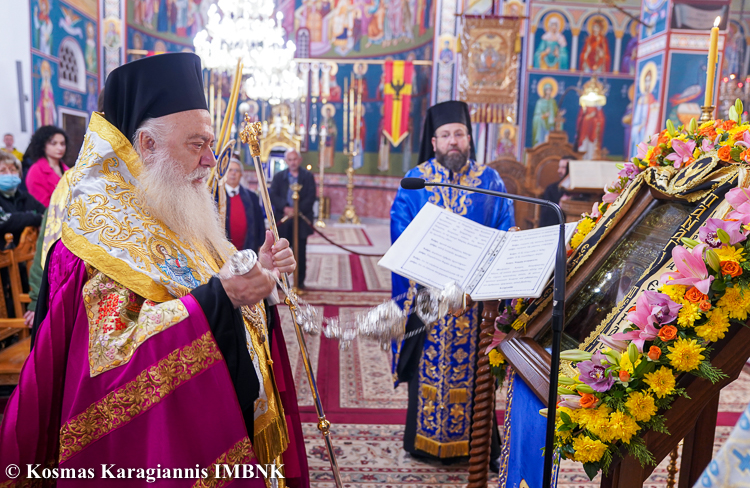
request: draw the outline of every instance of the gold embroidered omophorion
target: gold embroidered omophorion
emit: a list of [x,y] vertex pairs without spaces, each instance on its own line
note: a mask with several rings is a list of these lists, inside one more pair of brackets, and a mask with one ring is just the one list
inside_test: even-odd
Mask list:
[[[255,458],[253,451],[252,445],[249,438],[245,437],[239,441],[226,452],[221,455],[210,465],[205,467],[212,476],[208,478],[196,481],[192,486],[194,488],[220,488],[230,483],[234,480],[232,468],[252,462]],[[230,475],[229,476],[216,478],[215,473],[216,466],[228,466]],[[228,471],[223,471],[219,474],[224,474]]]

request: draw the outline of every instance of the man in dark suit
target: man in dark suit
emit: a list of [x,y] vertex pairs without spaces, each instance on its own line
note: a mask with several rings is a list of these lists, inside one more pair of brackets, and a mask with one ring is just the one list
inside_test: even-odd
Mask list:
[[227,236],[238,250],[249,249],[257,252],[264,242],[265,236],[265,228],[264,217],[258,195],[239,185],[242,174],[242,166],[238,160],[232,159],[228,167],[225,188],[227,194],[226,217],[226,226]]
[[[313,223],[313,206],[316,196],[316,185],[312,172],[300,167],[301,157],[297,151],[291,150],[286,153],[286,161],[288,168],[276,174],[273,179],[270,191],[270,196],[275,218],[279,225],[279,231],[280,237],[286,238],[293,244],[293,203],[291,185],[297,182],[302,187],[299,192],[299,212]],[[304,282],[306,274],[306,250],[307,238],[314,231],[300,216],[299,223],[299,247],[297,256],[299,278],[298,282],[300,289],[304,289]]]

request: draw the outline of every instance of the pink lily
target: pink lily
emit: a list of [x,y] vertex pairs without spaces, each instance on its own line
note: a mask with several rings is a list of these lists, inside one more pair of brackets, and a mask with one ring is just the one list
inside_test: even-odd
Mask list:
[[616,352],[622,353],[627,350],[629,342],[626,340],[617,340],[612,338],[612,337],[601,334],[599,338],[600,343]]
[[560,407],[566,407],[572,409],[580,409],[581,407],[580,402],[581,396],[577,395],[560,395],[561,399],[562,399],[559,404]]
[[674,167],[678,169],[685,163],[689,163],[692,159],[693,152],[696,146],[695,141],[689,140],[685,142],[678,139],[672,139],[672,148],[674,152],[668,155],[665,159],[668,159],[674,162]]
[[492,341],[490,345],[485,349],[485,354],[489,354],[489,352],[500,344],[506,336],[507,334],[498,330],[499,329],[495,328]]
[[638,298],[635,310],[628,313],[627,319],[639,329],[630,332],[613,334],[612,339],[619,341],[632,341],[637,347],[639,351],[643,352],[644,343],[655,339],[658,335],[659,330],[655,326],[662,322],[667,323],[675,319],[677,312],[681,306],[671,301],[668,296],[660,293],[647,291]]
[[746,188],[734,188],[727,193],[725,198],[732,206],[735,209],[727,215],[727,219],[735,219],[741,221],[744,226],[750,224],[750,189]]
[[736,145],[745,146],[743,147],[750,148],[750,134],[747,130],[743,132],[743,139],[744,140],[735,142]]
[[599,208],[600,203],[599,202],[595,202],[592,207],[591,216],[592,218],[597,219],[602,216],[601,215]]
[[619,197],[620,193],[612,191],[612,192],[608,191],[607,190],[602,198],[602,202],[605,203],[614,203],[615,200]]
[[701,147],[701,151],[705,153],[710,151],[714,149],[714,145],[712,141],[707,138],[702,139]]
[[659,282],[663,284],[667,284],[694,286],[703,294],[708,294],[712,282],[714,277],[709,275],[707,269],[706,264],[703,258],[703,251],[706,246],[705,244],[700,244],[691,251],[682,246],[677,246],[673,249],[672,254],[673,260],[677,271],[662,274]]
[[637,152],[636,157],[639,159],[644,159],[649,149],[649,147],[647,143],[646,142],[642,142],[637,145]]
[[649,145],[653,146],[657,146],[660,135],[660,133],[658,132],[656,133],[651,135],[649,139]]

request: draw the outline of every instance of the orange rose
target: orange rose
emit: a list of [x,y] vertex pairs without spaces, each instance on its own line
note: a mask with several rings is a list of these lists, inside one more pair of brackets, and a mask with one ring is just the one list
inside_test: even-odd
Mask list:
[[658,163],[657,162],[652,160],[653,161],[649,161],[649,166],[654,167],[658,166]]
[[707,300],[703,300],[699,303],[699,307],[701,311],[705,312],[709,311],[712,307],[711,302]]
[[729,275],[732,277],[736,277],[742,275],[743,271],[739,264],[733,261],[721,261],[720,264],[721,271],[723,275]]
[[660,135],[658,139],[658,144],[666,144],[670,139],[670,137],[667,130],[663,130],[660,134]]
[[728,162],[732,160],[731,155],[731,147],[729,146],[722,146],[718,151],[718,157],[723,161]]
[[620,381],[624,382],[628,382],[630,378],[630,374],[625,370],[620,370],[619,373],[619,377]]
[[745,150],[740,153],[740,159],[746,162],[750,162],[750,151],[746,150]]
[[743,140],[745,131],[741,131],[736,133],[733,135],[733,140],[736,141]]
[[685,293],[685,298],[692,303],[698,303],[709,298],[706,295],[702,293],[695,287],[692,287]]
[[662,351],[659,347],[655,346],[651,346],[648,353],[648,358],[652,360],[653,361],[658,361],[662,353]]
[[658,336],[661,340],[665,342],[671,340],[675,338],[677,333],[677,328],[670,325],[666,325],[659,330]]
[[598,401],[597,397],[593,394],[585,393],[581,395],[580,403],[580,407],[589,409],[595,407]]
[[713,140],[714,139],[716,138],[717,134],[714,127],[710,126],[703,129],[700,129],[698,133],[702,136],[707,137]]
[[721,129],[726,131],[730,130],[736,126],[736,122],[735,121],[730,119],[731,120],[725,120],[721,122],[720,127]]

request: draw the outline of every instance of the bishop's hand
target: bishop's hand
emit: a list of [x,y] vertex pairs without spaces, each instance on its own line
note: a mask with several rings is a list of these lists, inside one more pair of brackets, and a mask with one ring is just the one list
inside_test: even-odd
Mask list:
[[272,293],[275,288],[276,282],[271,272],[263,268],[258,261],[246,274],[235,274],[230,268],[229,263],[225,263],[219,273],[219,278],[225,291],[230,299],[235,308],[243,306],[252,306],[258,303]]
[[296,268],[296,261],[292,251],[287,240],[283,238],[274,243],[274,237],[272,232],[268,230],[266,232],[265,241],[258,254],[258,259],[263,268],[274,273],[278,277],[284,273],[293,273]]

